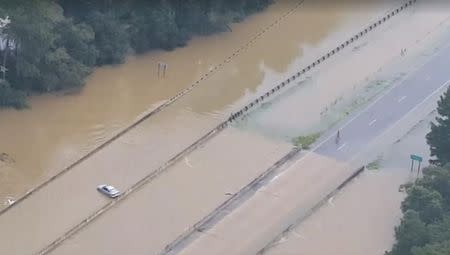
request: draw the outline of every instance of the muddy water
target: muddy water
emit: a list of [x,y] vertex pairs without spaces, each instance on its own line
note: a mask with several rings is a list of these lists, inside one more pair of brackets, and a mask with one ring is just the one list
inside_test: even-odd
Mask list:
[[[335,108],[338,103],[344,102],[356,97],[359,92],[371,82],[376,82],[377,75],[384,72],[390,72],[386,68],[392,64],[407,65],[411,54],[420,54],[436,40],[435,35],[442,33],[443,24],[449,25],[450,8],[442,8],[439,12],[425,3],[419,4],[412,9],[406,11],[390,21],[387,25],[380,28],[383,36],[371,34],[359,41],[353,46],[341,52],[342,56],[337,63],[333,60],[324,64],[297,87],[293,87],[277,100],[270,103],[270,107],[263,107],[250,117],[244,125],[246,129],[257,130],[267,135],[289,140],[293,137],[300,135],[308,135],[312,133],[325,130],[336,121],[345,116],[345,112],[336,112],[332,114],[341,116],[331,116],[330,112]],[[321,46],[314,49],[304,48],[305,56],[310,56],[309,52],[314,52],[319,55],[318,49],[330,49],[333,45],[332,41],[322,40]],[[294,62],[288,69],[293,71],[299,66],[303,66],[305,60],[309,61],[307,57]],[[401,57],[400,52],[402,48],[406,48],[408,56]],[[381,80],[379,84],[383,87],[385,81]],[[347,38],[343,35],[342,40]]]
[[[77,195],[71,191],[81,187],[93,187],[100,182],[106,181],[118,184],[118,188],[125,189],[211,128],[227,115],[236,105],[248,99],[262,87],[272,85],[271,81],[279,79],[284,72],[288,72],[299,59],[312,59],[321,48],[324,40],[335,43],[342,35],[342,30],[347,32],[360,23],[367,24],[367,16],[349,9],[327,9],[323,12],[317,11],[318,6],[306,2],[304,6],[268,32],[247,50],[203,83],[201,87],[154,117],[146,121],[142,125],[119,140],[40,193],[32,199],[14,208],[0,219],[0,229],[9,229],[14,231],[0,233],[4,245],[0,245],[8,253],[20,251],[38,250],[52,241],[106,203],[93,189],[83,189]],[[157,104],[174,93],[168,87],[177,85],[177,79],[184,75],[192,82],[215,63],[219,63],[222,59],[214,61],[215,54],[224,56],[228,53],[222,43],[232,44],[227,37],[235,34],[231,33],[208,38],[200,38],[193,41],[190,47],[196,47],[198,56],[179,53],[187,59],[179,60],[177,52],[188,51],[189,47],[169,53],[156,52],[143,57],[131,58],[124,66],[101,69],[92,76],[88,85],[80,94],[56,98],[49,96],[35,99],[33,108],[28,114],[37,109],[46,109],[39,114],[53,126],[63,126],[55,129],[56,138],[44,127],[29,129],[39,134],[40,139],[50,145],[53,140],[58,147],[41,147],[55,149],[42,152],[35,150],[36,154],[43,153],[39,158],[46,166],[36,170],[35,180],[31,178],[20,187],[18,179],[9,178],[21,190],[38,179],[51,174],[47,169],[55,169],[69,159],[109,136],[114,130],[130,120],[153,103]],[[285,1],[273,6],[261,16],[257,15],[246,22],[265,24],[279,16],[293,5],[294,1]],[[165,81],[155,81],[155,71],[149,71],[148,66],[154,66],[159,59],[169,63],[169,72]],[[19,166],[28,162],[30,169],[33,164],[16,156],[15,177],[19,179],[28,168]],[[171,184],[154,200],[164,204],[161,198],[169,194],[178,195],[177,185]],[[56,109],[61,112],[66,105],[78,109],[78,120],[72,115],[61,115],[50,111]],[[249,29],[239,32],[243,23],[232,28],[240,35],[250,33]],[[146,205],[146,195],[132,202],[136,205]],[[104,94],[106,86],[116,88],[116,95]],[[132,215],[128,209],[120,212],[112,211],[110,215]],[[37,208],[41,212],[32,218],[24,216]],[[192,181],[192,187],[206,181],[199,178]],[[172,209],[171,205],[159,212],[163,216]],[[89,98],[79,107],[80,97]],[[151,213],[154,204],[143,209]],[[109,229],[101,227],[88,234]],[[184,209],[202,208],[195,204]],[[174,171],[174,180],[182,176]],[[183,72],[173,74],[174,68]],[[236,38],[236,42],[242,42],[243,38]],[[241,138],[242,143],[252,142]],[[97,85],[89,85],[97,79]],[[39,104],[51,106],[39,108]],[[89,97],[93,92],[98,97]],[[146,246],[139,246],[138,249],[146,249]],[[111,236],[105,236],[105,240],[110,240]],[[307,45],[307,51],[300,45]],[[29,143],[35,146],[37,140]],[[230,178],[230,185],[236,184]],[[213,40],[202,44],[203,40]],[[170,238],[178,233],[172,232]],[[266,17],[258,21],[257,17]],[[61,133],[65,129],[69,134]],[[158,233],[152,232],[158,239]],[[187,84],[180,84],[179,89]],[[40,118],[38,123],[45,123]],[[148,184],[148,189],[155,188]],[[24,248],[23,243],[30,244]],[[22,120],[16,116],[16,121]],[[230,164],[224,167],[234,167]]]
[[412,150],[419,155],[424,156],[424,161],[428,160],[429,151],[425,138],[426,133],[429,132],[429,123],[436,116],[432,114],[422,121],[398,142],[383,151],[373,151],[369,153],[381,156],[380,169],[367,171],[347,186],[316,213],[296,228],[265,253],[271,255],[313,254],[318,255],[339,254],[358,255],[362,254],[373,255],[384,254],[385,250],[390,250],[394,241],[394,227],[399,224],[401,215],[400,206],[405,194],[398,192],[399,185],[412,181],[416,178],[416,173],[411,174],[409,168],[409,155]]
[[323,194],[327,194],[337,186],[341,180],[350,174],[351,168],[345,163],[317,154],[311,153],[289,165],[285,171],[260,189],[243,204],[202,234],[179,253],[184,255],[211,254],[223,255],[228,254],[238,255],[255,254],[268,242],[272,239],[275,233],[280,233],[286,225],[290,223],[299,215],[306,214],[308,210],[322,198]]
[[[19,112],[11,110],[1,110],[0,115],[0,140],[2,141],[0,153],[7,153],[14,163],[1,165],[0,174],[0,198],[9,195],[16,196],[52,175],[60,169],[108,138],[116,131],[127,124],[142,112],[154,107],[197,80],[213,66],[220,63],[236,49],[243,45],[262,28],[268,25],[295,6],[296,2],[287,0],[278,2],[263,13],[250,17],[242,23],[231,26],[234,32],[193,39],[187,47],[170,52],[152,52],[144,56],[129,58],[125,64],[115,67],[100,68],[89,78],[85,87],[78,93],[63,96],[59,95],[51,95],[35,97],[31,100],[32,109]],[[260,85],[264,72],[258,68],[262,62],[275,66],[281,70],[299,53],[297,45],[303,43],[315,44],[333,29],[338,17],[334,14],[321,21],[320,26],[308,28],[304,28],[300,31],[294,26],[287,24],[277,25],[271,30],[276,30],[275,34],[263,36],[247,55],[201,85],[213,87],[209,95],[201,94],[191,98],[187,110],[214,116],[215,112],[221,110],[229,104],[242,97],[247,89],[251,91]],[[157,78],[156,66],[158,61],[163,61],[169,64],[167,76],[162,80]],[[268,51],[264,49],[269,45],[271,49],[282,48],[282,51]],[[311,18],[303,19],[297,15],[297,21],[304,23]],[[286,38],[282,43],[279,36]],[[313,23],[320,20],[316,17]]]
[[[38,251],[107,203],[109,201],[98,195],[94,187],[100,183],[106,182],[116,185],[120,190],[125,190],[155,169],[181,150],[196,140],[226,117],[237,106],[232,103],[248,99],[258,87],[264,86],[265,70],[259,68],[262,64],[281,69],[286,68],[294,59],[302,57],[302,52],[298,45],[307,44],[315,47],[322,39],[335,36],[332,30],[349,28],[338,25],[354,17],[347,12],[329,11],[324,15],[308,15],[312,7],[300,9],[267,32],[230,63],[202,83],[200,87],[145,122],[81,164],[0,217],[0,228],[9,230],[0,232],[0,253],[11,254]],[[130,59],[124,66],[101,69],[92,76],[90,82],[96,80],[97,75],[102,75],[100,81],[91,88],[90,83],[80,94],[56,98],[49,96],[35,99],[33,110],[21,113],[24,119],[36,110],[45,109],[50,113],[41,112],[40,116],[55,127],[56,137],[52,136],[45,127],[33,128],[30,121],[30,130],[37,133],[42,141],[50,145],[53,140],[60,147],[38,146],[36,141],[32,141],[28,147],[19,143],[8,143],[8,146],[22,148],[36,147],[30,153],[44,153],[38,159],[50,166],[57,166],[78,153],[109,136],[111,131],[136,116],[127,116],[133,109],[137,112],[146,108],[143,101],[140,109],[134,103],[140,98],[150,98],[156,93],[145,79],[144,75],[151,74],[144,63],[154,63],[155,55],[162,54],[159,58],[169,63],[169,73],[174,69],[175,60],[169,61],[170,57],[177,58],[176,51],[167,53],[153,53],[142,58]],[[19,166],[28,162],[26,157],[20,158],[10,153],[16,159],[16,163],[9,172],[9,190],[3,191],[7,194],[14,192],[21,192],[41,178],[50,175],[52,167],[35,168],[35,179],[22,179],[20,175],[25,175],[28,168]],[[179,74],[173,74],[175,80],[184,73],[193,79],[197,78],[198,64],[208,66],[211,62],[204,64],[212,50],[226,53],[221,44],[214,45],[211,40],[208,44],[201,44],[198,53],[206,54],[188,62],[182,60],[178,69],[184,71]],[[273,6],[263,14],[266,20],[254,21],[264,25],[279,16],[294,5],[294,1],[285,1]],[[63,111],[65,105],[78,109],[80,120],[75,119],[74,115],[62,115],[49,111],[56,109]],[[101,94],[106,86],[118,87],[115,96]],[[296,26],[303,23],[320,24],[316,27],[304,26],[300,29]],[[88,96],[96,91],[100,103]],[[103,110],[105,113],[97,121],[94,114]],[[169,74],[161,86],[170,86],[167,82],[170,78]],[[39,103],[52,105],[47,107],[39,107]],[[79,102],[79,97],[87,97],[86,101]],[[32,217],[25,217],[31,211],[35,212]],[[161,96],[153,101],[156,103],[165,97]],[[203,179],[195,179],[191,181],[203,183]],[[176,190],[173,185],[168,187],[176,194]],[[233,28],[239,33],[240,24]],[[226,38],[234,33],[219,35]],[[45,148],[52,148],[57,151],[50,150],[41,152]],[[280,51],[266,49],[281,49],[284,53],[280,55]],[[13,115],[18,122],[22,118]],[[71,134],[60,134],[64,130]],[[38,120],[43,125],[47,122]],[[187,51],[189,47],[179,51]],[[131,71],[126,71],[131,65]],[[139,82],[138,77],[144,77]],[[196,45],[195,39],[191,44]]]
[[372,255],[379,255],[389,248],[393,241],[393,228],[397,223],[401,215],[400,206],[403,194],[398,191],[398,186],[406,180],[404,169],[385,168],[383,173],[367,173],[362,175],[340,194],[329,200],[328,204],[301,225],[296,228],[287,236],[283,238],[265,254],[276,255],[310,254],[319,255],[336,254],[357,255],[363,254]]
[[[13,164],[3,164],[0,173],[0,197],[17,196],[53,174],[109,137],[116,131],[127,124],[143,111],[153,108],[183,88],[193,83],[213,66],[221,62],[235,49],[246,43],[258,30],[274,21],[296,5],[295,1],[279,1],[263,13],[253,16],[241,24],[232,26],[233,32],[220,34],[209,37],[196,38],[190,42],[188,47],[169,52],[155,52],[139,57],[130,57],[123,66],[99,68],[88,80],[85,88],[78,93],[66,95],[52,95],[36,97],[31,100],[32,109],[19,112],[10,110],[0,111],[0,138],[2,142],[1,153],[6,153],[14,160]],[[367,17],[359,12],[351,13],[349,9],[327,8],[319,12],[316,4],[306,1],[300,9],[273,27],[229,64],[202,83],[200,89],[209,88],[203,93],[192,93],[180,107],[182,112],[188,111],[215,118],[222,117],[219,113],[228,112],[235,102],[245,102],[259,89],[274,85],[273,81],[280,79],[293,62],[305,55],[313,56],[317,52],[311,51],[307,54],[300,45],[307,45],[311,49],[318,47],[325,38],[334,43],[339,38],[334,29],[352,19],[356,21],[350,25],[358,28]],[[157,79],[156,65],[159,60],[170,64],[166,79]],[[166,114],[161,118],[169,121],[179,115],[180,111],[172,111],[177,115]],[[195,118],[186,121],[183,125],[188,126]]]
[[[180,161],[162,176],[143,188],[96,221],[65,242],[50,254],[96,254],[100,255],[117,254],[158,254],[164,247],[199,220],[212,211],[227,199],[272,165],[291,149],[291,144],[279,143],[250,132],[245,132],[229,127],[204,146],[198,149]],[[120,242],[115,242],[117,236],[113,235],[119,228],[122,237]],[[242,142],[241,146],[234,146],[238,142]]]
[[[249,48],[207,80],[199,88],[144,123],[62,177],[0,217],[0,229],[11,230],[6,232],[0,232],[3,252],[8,254],[20,251],[36,251],[57,238],[108,201],[98,195],[94,188],[79,189],[79,187],[93,187],[101,182],[110,182],[124,190],[191,143],[229,114],[237,104],[248,99],[262,87],[273,84],[269,81],[278,79],[296,59],[313,58],[314,50],[324,40],[337,41],[343,30],[347,33],[355,27],[360,28],[360,23],[367,24],[366,16],[348,9],[328,9],[319,13],[316,5],[304,6],[265,34]],[[169,74],[160,86],[170,86],[166,81],[170,79],[174,65],[177,56],[175,51],[167,53],[154,53],[140,58],[130,59],[124,66],[101,69],[92,76],[90,82],[95,81],[98,74],[102,79],[91,88],[90,83],[80,94],[57,98],[50,96],[34,99],[35,106],[28,114],[39,108],[39,103],[44,104],[56,100],[52,107],[41,107],[48,111],[66,105],[79,108],[81,121],[54,113],[40,114],[56,126],[60,125],[76,134],[68,135],[67,140],[59,141],[60,147],[55,148],[62,157],[55,157],[56,152],[49,150],[45,163],[57,166],[86,148],[110,135],[113,130],[134,117],[127,115],[134,109],[137,113],[146,108],[144,99],[141,106],[134,102],[142,98],[150,98],[156,93],[145,79],[146,75],[156,76],[145,67],[156,62],[155,56],[169,63]],[[211,41],[207,44],[200,44],[198,52],[205,54],[193,60],[181,62],[178,69],[184,72],[172,76],[186,75],[193,80],[215,62],[207,62],[209,51],[219,51],[226,55],[225,48],[218,43],[214,46]],[[265,24],[279,16],[294,5],[294,1],[285,1],[273,6],[263,14],[266,19],[250,21]],[[78,107],[77,98],[86,97],[96,91],[100,105],[93,99],[85,101],[83,105]],[[49,142],[53,139],[46,128],[40,128],[42,141]],[[117,95],[103,95],[104,86],[117,87]],[[242,185],[246,182],[238,176],[228,180],[229,185]],[[20,190],[37,180],[31,179],[19,187],[19,181],[9,178]],[[179,194],[176,186],[167,182],[167,188],[175,195]],[[92,114],[103,110],[101,123]],[[221,42],[228,42],[226,38],[232,34],[217,35]],[[204,178],[192,179],[193,185],[204,183]],[[238,139],[243,144],[253,146],[252,140]],[[51,172],[42,170],[35,176],[48,176]],[[195,204],[185,210],[201,209],[200,204]],[[142,197],[133,203],[146,205]],[[310,51],[303,51],[301,45],[307,44]],[[85,122],[84,129],[72,127]],[[239,34],[241,24],[232,28]],[[37,212],[31,217],[25,217],[29,211]],[[155,105],[165,97],[154,99]],[[12,173],[21,174],[20,167]],[[128,209],[119,214],[132,213]],[[156,201],[161,202],[161,197],[155,197]],[[205,37],[197,40],[213,40]],[[190,170],[185,166],[183,174]],[[101,228],[94,231],[103,231],[108,228]],[[180,176],[179,170],[176,175],[175,180]],[[240,145],[225,144],[230,147]],[[182,52],[190,47],[178,50]],[[67,141],[79,141],[66,144]],[[234,167],[230,164],[223,167]],[[149,189],[154,187],[150,182]],[[245,171],[247,167],[239,168]],[[195,39],[191,44],[196,45]],[[163,210],[162,215],[168,213]]]

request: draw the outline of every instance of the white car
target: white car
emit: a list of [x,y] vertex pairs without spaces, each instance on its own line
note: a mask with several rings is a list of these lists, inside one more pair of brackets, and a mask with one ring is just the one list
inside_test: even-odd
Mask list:
[[97,190],[102,193],[111,198],[115,198],[121,195],[120,191],[118,190],[114,187],[110,185],[102,184],[97,187]]

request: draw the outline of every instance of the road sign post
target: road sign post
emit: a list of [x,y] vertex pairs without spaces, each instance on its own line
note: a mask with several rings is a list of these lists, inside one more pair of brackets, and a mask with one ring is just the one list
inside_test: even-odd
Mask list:
[[414,161],[417,161],[418,162],[418,166],[417,173],[419,175],[421,163],[423,160],[423,158],[422,157],[417,155],[412,154],[410,155],[411,163],[411,172],[413,171],[414,163]]

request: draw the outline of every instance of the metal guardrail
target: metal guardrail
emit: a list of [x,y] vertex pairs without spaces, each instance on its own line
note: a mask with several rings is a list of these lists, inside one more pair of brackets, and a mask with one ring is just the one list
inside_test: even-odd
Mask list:
[[387,21],[401,11],[415,3],[418,0],[410,0],[405,3],[396,9],[390,12],[386,15],[370,25],[366,27],[356,34],[347,40],[328,52],[306,67],[299,71],[276,86],[271,89],[267,91],[262,95],[245,106],[240,110],[230,116],[229,121],[231,122],[237,118],[241,116],[276,92],[283,88],[287,85],[293,82],[302,75],[314,68],[328,59],[341,51],[346,47],[353,43],[371,31]]
[[200,85],[202,81],[207,79],[211,75],[233,59],[254,43],[257,39],[270,30],[275,25],[294,11],[305,1],[301,0],[298,4],[277,19],[250,39],[245,45],[239,48],[230,55],[221,63],[215,66],[202,76],[195,82],[188,87],[184,89],[150,112],[144,114],[128,126],[123,129],[103,143],[78,159],[74,162],[50,178],[46,180],[37,186],[29,190],[12,204],[4,209],[0,210],[0,216],[10,209],[24,200],[37,191],[41,189],[56,179],[60,177],[104,148],[152,116],[156,114],[190,92],[196,87]]
[[[417,0],[410,0],[359,32],[346,41],[322,56],[312,63],[276,86],[248,104],[235,113],[231,114],[231,116],[199,139],[195,142],[173,157],[164,164],[133,185],[127,190],[118,199],[107,204],[68,231],[63,235],[48,245],[36,254],[42,255],[46,254],[54,249],[65,240],[75,234],[85,226],[94,220],[116,204],[123,200],[136,190],[140,188],[145,184],[154,179],[187,154],[191,152],[225,128],[257,106],[283,88],[287,85],[292,83],[299,77],[339,52],[363,36],[388,20],[406,8],[417,2]],[[173,242],[167,245],[162,254],[166,254],[172,250],[177,244],[174,242],[180,242],[188,235],[198,230],[191,228],[189,231],[182,234]],[[125,130],[129,130],[137,125],[155,113],[162,110],[161,106],[154,111],[148,114]],[[178,99],[194,87],[195,83],[188,88],[184,90],[172,98],[168,101],[172,102]],[[305,1],[301,1],[298,5],[287,13],[282,18],[288,15],[301,5]],[[97,148],[91,155],[113,141],[112,140]],[[268,29],[267,27],[254,38],[258,37]],[[123,131],[116,136],[120,136],[127,131]],[[223,62],[226,62],[233,57],[232,56]],[[201,80],[205,79],[202,76]],[[274,24],[280,22],[276,21]],[[196,223],[197,229],[199,227]]]
[[[343,49],[372,30],[417,1],[418,0],[410,0],[401,6],[367,27],[334,49],[330,51],[314,62],[291,77],[281,83],[247,105],[243,109],[236,113],[232,114],[228,121],[231,122],[243,115],[262,101],[290,83],[303,74],[330,57]],[[171,254],[175,247],[186,241],[193,234],[200,229],[205,229],[205,225],[215,217],[228,205],[234,202],[241,194],[240,192],[248,192],[249,187],[253,186],[255,181],[264,178],[260,176],[242,189],[205,217],[175,239],[174,241],[167,245],[160,255],[164,255]],[[340,185],[336,190],[336,192],[341,189],[349,182],[363,171],[365,167],[362,167]],[[283,158],[284,162],[295,155],[291,155],[292,152]],[[311,209],[313,211],[322,205],[320,203]],[[280,164],[280,161],[275,164],[276,165]],[[264,177],[267,173],[266,171],[263,175]],[[333,192],[328,195],[333,196]],[[270,168],[274,171],[275,169]]]

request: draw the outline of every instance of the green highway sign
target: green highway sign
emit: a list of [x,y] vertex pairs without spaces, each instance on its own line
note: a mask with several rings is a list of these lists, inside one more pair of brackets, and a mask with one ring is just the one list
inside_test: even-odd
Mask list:
[[415,160],[419,162],[422,162],[423,158],[422,157],[417,155],[411,154],[410,156],[411,160]]

